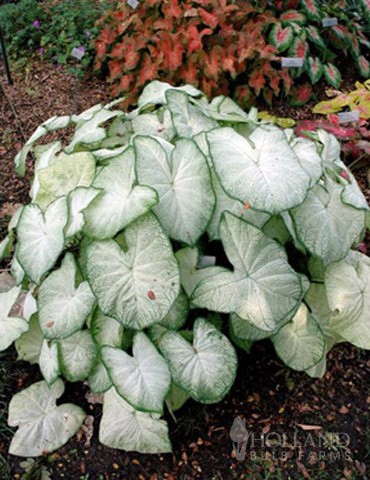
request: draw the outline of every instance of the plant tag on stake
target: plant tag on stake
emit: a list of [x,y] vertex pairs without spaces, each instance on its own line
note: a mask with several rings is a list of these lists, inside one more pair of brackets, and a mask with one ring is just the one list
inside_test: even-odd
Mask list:
[[76,47],[74,47],[71,52],[71,56],[72,56],[78,60],[80,61],[83,57],[85,53],[84,51]]
[[326,18],[322,20],[322,26],[325,27],[329,27],[338,25],[338,19],[337,17],[333,17],[331,18]]
[[127,4],[133,8],[134,9],[136,9],[139,4],[138,0],[127,0]]
[[304,59],[305,58],[297,57],[282,57],[281,61],[283,69],[284,68],[299,68],[303,67]]
[[358,110],[353,110],[355,111],[342,112],[338,113],[339,124],[351,122],[358,122],[360,117],[360,111]]

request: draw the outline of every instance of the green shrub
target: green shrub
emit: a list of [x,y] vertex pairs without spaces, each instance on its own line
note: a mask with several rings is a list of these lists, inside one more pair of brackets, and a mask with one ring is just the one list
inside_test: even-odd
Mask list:
[[48,60],[52,59],[55,64],[66,64],[72,59],[71,52],[74,47],[84,49],[85,54],[81,62],[83,67],[88,67],[92,62],[94,51],[92,41],[97,34],[95,23],[104,10],[104,4],[93,3],[88,0],[71,0],[54,2],[48,1],[41,4],[34,0],[21,0],[17,3],[6,5],[0,8],[0,22],[7,45],[10,58],[19,59],[23,58],[28,59],[31,55],[36,54]]
[[[156,81],[144,88],[135,111],[127,114],[111,105],[98,105],[77,116],[54,117],[39,127],[16,158],[16,170],[24,175],[27,153],[33,148],[36,159],[30,204],[21,207],[10,221],[8,237],[0,244],[3,256],[9,255],[16,239],[11,269],[16,284],[10,291],[0,294],[0,350],[7,348],[14,340],[21,359],[39,364],[44,380],[15,395],[10,404],[9,425],[18,427],[9,452],[22,456],[36,456],[62,446],[78,429],[85,418],[81,408],[70,404],[54,405],[64,390],[62,377],[71,382],[86,380],[93,392],[104,393],[104,406],[99,440],[110,447],[154,453],[171,451],[166,421],[160,419],[165,405],[174,412],[189,398],[208,404],[221,400],[233,384],[237,369],[236,347],[248,352],[254,342],[269,337],[283,363],[292,368],[318,378],[325,373],[327,352],[337,342],[348,341],[361,348],[370,348],[368,300],[370,293],[370,259],[354,249],[364,237],[368,206],[353,176],[340,159],[340,147],[334,136],[320,130],[313,134],[313,140],[296,137],[293,131],[258,121],[254,108],[247,114],[227,97],[216,97],[209,103],[200,91],[188,85],[178,89]],[[61,142],[35,146],[44,134],[74,125],[75,133],[63,150]],[[11,310],[21,291],[24,305],[17,317]]]

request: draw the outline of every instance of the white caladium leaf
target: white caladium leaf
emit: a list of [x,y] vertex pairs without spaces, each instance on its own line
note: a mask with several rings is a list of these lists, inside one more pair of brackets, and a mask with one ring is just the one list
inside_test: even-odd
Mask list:
[[149,211],[150,208],[158,202],[157,194],[153,189],[146,186],[136,185],[135,164],[135,155],[132,147],[128,147],[122,154],[115,158],[111,159],[108,165],[102,168],[93,183],[94,187],[102,190],[100,194],[96,197],[84,211],[85,225],[84,230],[89,236],[100,239],[112,238],[121,230],[134,220]]
[[25,273],[17,258],[19,250],[19,248],[18,243],[15,248],[14,256],[13,257],[11,263],[11,274],[15,281],[15,284],[19,286],[22,282],[24,278],[25,274]]
[[191,138],[201,132],[210,130],[218,126],[217,122],[207,116],[198,108],[189,103],[189,96],[185,93],[174,89],[166,91],[165,95],[168,107],[172,115],[172,120],[177,133],[180,137]]
[[9,454],[25,457],[36,457],[55,450],[64,445],[79,429],[84,421],[86,415],[80,407],[70,404],[56,405],[56,400],[64,393],[64,383],[58,379],[50,388],[45,381],[37,382],[13,397],[9,405],[9,411],[8,424],[12,427],[19,427],[12,440],[9,450]]
[[305,304],[302,303],[293,319],[285,325],[274,335],[271,338],[278,356],[283,360],[285,364],[297,371],[302,371],[308,369],[316,364],[320,362],[325,352],[326,345],[323,333],[316,318],[309,311]]
[[229,320],[229,325],[231,336],[236,340],[247,343],[261,340],[267,338],[271,336],[273,332],[268,332],[264,330],[260,330],[246,320],[240,317],[234,313],[231,313]]
[[349,250],[361,233],[365,225],[365,211],[357,209],[343,203],[341,196],[344,188],[327,178],[326,186],[318,185],[309,192],[306,199],[303,204],[291,211],[297,234],[299,239],[312,254],[322,259],[325,265],[340,260],[346,256]]
[[43,136],[53,131],[67,127],[71,122],[71,116],[62,116],[60,117],[54,116],[39,126],[29,139],[24,146],[16,156],[14,160],[16,173],[24,177],[26,164],[26,159],[29,152],[32,148],[35,142],[36,142]]
[[189,310],[189,304],[188,297],[182,287],[179,294],[167,315],[161,320],[160,325],[161,325],[168,329],[179,330],[186,322],[187,317]]
[[318,140],[322,143],[323,147],[321,154],[322,159],[325,167],[331,170],[335,161],[337,161],[340,157],[341,148],[340,144],[334,135],[330,134],[323,129],[319,129],[317,132]]
[[95,160],[92,154],[88,152],[81,152],[68,155],[61,153],[56,158],[49,166],[38,171],[39,190],[36,198],[36,202],[40,207],[44,209],[57,198],[66,195],[77,187],[89,187],[95,176]]
[[325,275],[325,283],[328,303],[332,314],[330,321],[330,326],[335,333],[344,339],[360,348],[370,349],[370,322],[368,314],[370,306],[370,261],[368,257],[358,252],[351,251],[345,260],[331,264],[326,270]]
[[272,332],[290,315],[296,311],[304,293],[299,275],[288,264],[286,253],[281,246],[255,227],[229,213],[225,212],[220,225],[220,235],[227,257],[234,267],[234,271],[224,270],[200,282],[193,293],[191,299],[193,305],[215,311],[227,313],[232,312],[247,320],[254,326],[259,329]]
[[96,188],[92,187],[78,187],[68,194],[68,222],[65,228],[65,236],[69,238],[81,232],[84,226],[85,222],[83,214],[83,211],[92,201],[100,192],[100,190]]
[[42,276],[54,265],[63,249],[64,243],[64,239],[63,230],[67,221],[67,202],[64,196],[51,203],[44,214],[43,214],[39,206],[35,204],[30,204],[24,207],[17,227],[18,245],[17,258],[21,266],[34,283],[38,284]]
[[302,166],[307,172],[311,180],[310,187],[315,186],[323,173],[323,167],[321,158],[318,152],[317,145],[309,139],[298,137],[291,141],[290,144],[298,158]]
[[166,152],[158,142],[152,138],[146,137],[136,137],[134,140],[137,162],[138,179],[141,184],[148,185],[156,190],[159,196],[159,204],[152,209],[171,238],[193,245],[204,232],[214,209],[215,199],[212,187],[210,173],[206,160],[204,156],[193,141],[186,139],[179,139],[168,158]]
[[37,315],[33,315],[30,320],[28,330],[24,333],[15,341],[15,345],[18,355],[18,360],[29,361],[32,365],[38,362],[44,338],[40,327],[38,317]]
[[173,125],[171,115],[169,110],[165,109],[162,114],[162,118],[161,120],[158,113],[146,113],[138,116],[132,120],[132,126],[135,133],[141,135],[152,135],[161,137],[170,142],[174,137],[176,133]]
[[170,412],[174,412],[182,407],[189,398],[189,395],[183,390],[177,386],[173,383],[172,382],[170,390],[165,399],[166,405]]
[[100,108],[95,111],[90,119],[86,121],[81,121],[81,124],[77,124],[77,128],[70,144],[65,149],[65,153],[72,153],[76,147],[81,144],[84,145],[95,144],[105,139],[107,135],[106,130],[100,125],[108,120],[123,114],[123,111],[111,111],[105,108]]
[[171,380],[171,376],[166,362],[158,352],[156,348],[143,332],[137,332],[133,340],[133,357],[122,350],[117,348],[107,347],[102,347],[102,358],[117,391],[120,395],[136,409],[143,411],[163,413],[163,407],[164,399],[170,388]]
[[114,347],[121,348],[122,344],[123,330],[123,326],[116,320],[110,317],[106,316],[98,309],[96,309],[92,318],[91,322],[90,329],[93,339],[98,346],[109,346]]
[[104,393],[108,391],[112,386],[112,382],[110,378],[107,369],[100,359],[94,367],[91,373],[87,379],[87,382],[93,394],[94,393]]
[[240,124],[251,123],[247,113],[242,110],[235,102],[229,98],[225,97],[217,97],[213,100],[219,99],[217,103],[206,104],[204,101],[198,101],[194,99],[190,99],[191,103],[197,107],[201,112],[211,119],[216,121],[232,123],[236,124]]
[[228,211],[238,217],[242,218],[253,225],[261,229],[268,221],[272,217],[268,214],[250,209],[248,203],[244,205],[243,203],[227,195],[223,188],[214,171],[212,171],[212,183],[216,198],[216,205],[207,229],[207,231],[211,240],[216,240],[220,239],[219,232],[219,226],[222,214],[224,211]]
[[110,447],[127,451],[135,451],[143,453],[165,453],[173,451],[171,445],[168,435],[168,429],[167,424],[164,420],[160,420],[160,415],[145,412],[137,411],[120,396],[116,392],[112,387],[104,396],[103,413],[100,425],[99,435],[99,439],[102,444]]
[[175,255],[179,263],[181,283],[187,295],[190,297],[198,283],[202,280],[217,273],[226,271],[223,267],[211,267],[197,268],[199,261],[199,250],[195,247],[185,247],[185,248],[178,250]]
[[83,327],[86,319],[90,314],[95,301],[95,297],[87,281],[82,281],[76,288],[76,283],[77,265],[72,253],[67,253],[63,259],[61,267],[50,274],[41,285],[38,296],[39,318],[41,328],[45,338],[64,338],[69,336]]
[[87,247],[87,274],[93,290],[98,300],[100,308],[105,314],[118,320],[129,328],[140,329],[144,328],[162,320],[169,311],[179,292],[179,275],[178,266],[169,241],[155,217],[150,214],[140,218],[128,226],[124,233],[124,238],[127,248],[125,252],[114,240],[94,242]]
[[69,382],[76,382],[86,379],[92,371],[97,359],[97,348],[89,331],[87,330],[82,330],[75,333],[67,338],[58,341],[59,364],[60,364],[62,373]]
[[250,205],[254,209],[276,214],[302,203],[306,195],[311,182],[310,177],[301,164],[296,154],[289,144],[284,133],[279,128],[271,126],[263,126],[254,130],[248,141],[229,127],[215,129],[207,134],[212,159],[218,176],[224,189],[230,196]]
[[56,154],[60,151],[62,147],[62,143],[60,141],[56,141],[47,145],[38,146],[34,148],[34,152],[36,159],[34,170],[34,175],[32,185],[30,191],[30,195],[33,203],[34,203],[39,192],[40,186],[38,174],[39,170],[41,170],[49,166],[56,158]]
[[149,84],[144,88],[142,93],[139,97],[138,101],[138,105],[141,109],[150,105],[160,105],[166,103],[166,99],[165,95],[166,91],[170,89],[179,91],[184,92],[189,95],[195,97],[202,96],[203,94],[201,91],[190,85],[186,85],[182,87],[174,87],[166,82],[162,82],[155,80]]
[[49,345],[48,340],[44,340],[41,349],[39,359],[39,364],[41,372],[44,378],[48,385],[50,385],[56,381],[60,373],[59,363],[58,356],[58,348],[57,343],[52,341]]
[[29,328],[28,322],[23,318],[13,316],[9,316],[9,314],[20,293],[21,288],[15,286],[8,291],[0,293],[0,352],[6,349]]
[[214,403],[221,400],[230,389],[235,379],[237,367],[237,357],[234,349],[227,337],[222,334],[210,323],[204,319],[198,318],[194,324],[194,339],[192,345],[184,339],[180,333],[173,331],[166,332],[159,341],[160,350],[168,362],[174,382],[194,399],[203,403]]

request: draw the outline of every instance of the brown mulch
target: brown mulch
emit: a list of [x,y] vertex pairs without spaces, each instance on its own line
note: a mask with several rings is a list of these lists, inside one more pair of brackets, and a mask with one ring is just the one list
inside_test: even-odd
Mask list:
[[[90,446],[82,432],[57,452],[38,460],[50,470],[52,480],[114,480],[118,479],[153,480],[233,479],[248,480],[304,480],[350,480],[370,478],[370,354],[347,344],[336,345],[328,356],[328,369],[324,379],[313,380],[306,375],[289,370],[281,364],[268,340],[255,345],[250,355],[239,351],[239,369],[236,383],[223,401],[214,405],[203,405],[190,401],[176,414],[176,421],[167,413],[174,455],[146,455],[122,452],[104,447],[98,441],[98,425],[101,414],[101,405],[89,403],[85,397],[87,390],[83,384],[69,384],[62,401],[73,401],[82,406],[88,414],[94,416],[94,432]],[[109,101],[109,90],[105,82],[90,76],[77,84],[73,76],[67,75],[63,69],[55,70],[52,65],[33,63],[28,70],[14,74],[15,86],[7,86],[3,77],[3,87],[16,112],[12,111],[5,97],[0,93],[0,238],[2,234],[1,218],[9,214],[16,203],[28,202],[28,179],[22,179],[13,174],[13,158],[24,142],[41,122],[54,115],[77,113],[97,103]],[[12,394],[40,378],[38,369],[22,362],[15,363],[15,352],[10,348],[5,364],[0,357],[0,372],[4,385],[0,384],[0,459],[4,457],[11,471],[10,477],[1,480],[21,478],[22,472],[18,459],[7,455],[9,435],[4,429],[1,418]],[[251,436],[245,460],[237,460],[229,434],[230,428],[236,415],[242,417]],[[271,109],[274,114],[300,119],[307,118],[313,104],[294,110],[281,101],[274,103]],[[358,179],[366,195],[370,198],[365,169],[357,172]],[[336,446],[335,438],[347,435],[350,443],[345,446]],[[316,88],[317,100],[324,98],[322,85]],[[345,76],[345,84],[354,85],[349,71]],[[265,445],[261,447],[260,435],[265,435]],[[284,445],[277,445],[275,440],[285,440]],[[260,104],[259,109],[268,109],[267,105]]]

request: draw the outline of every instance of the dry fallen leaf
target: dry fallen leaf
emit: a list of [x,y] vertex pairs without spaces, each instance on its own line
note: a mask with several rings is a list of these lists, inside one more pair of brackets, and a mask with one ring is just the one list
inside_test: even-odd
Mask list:
[[301,429],[305,431],[320,430],[322,429],[322,427],[317,425],[313,425],[297,424],[297,426],[301,428]]

